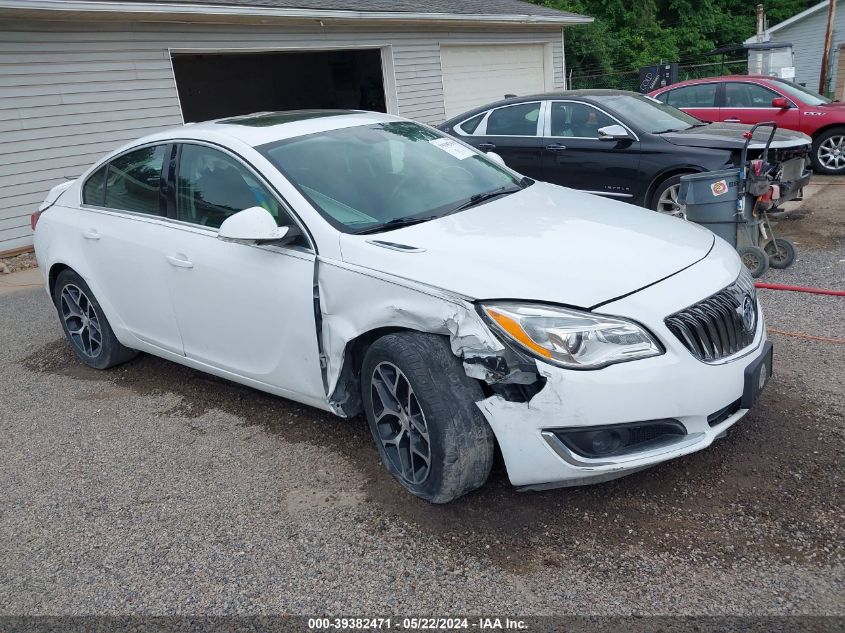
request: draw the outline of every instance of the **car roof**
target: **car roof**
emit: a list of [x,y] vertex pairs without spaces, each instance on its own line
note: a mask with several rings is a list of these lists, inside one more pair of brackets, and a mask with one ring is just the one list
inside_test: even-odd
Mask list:
[[724,76],[697,78],[682,81],[663,87],[654,90],[650,94],[662,92],[685,85],[693,85],[703,83],[712,83],[728,81],[748,80],[763,81],[780,82],[780,78],[764,75],[726,75]]
[[132,145],[174,139],[185,139],[219,141],[227,138],[234,139],[253,147],[278,141],[330,130],[391,121],[404,121],[405,119],[383,113],[351,110],[296,110],[292,111],[261,112],[195,123],[187,123],[182,126],[164,130],[135,141]]
[[646,96],[638,92],[610,89],[580,89],[576,90],[566,90],[511,97],[499,101],[488,103],[462,113],[453,117],[439,126],[441,130],[445,126],[452,125],[465,120],[488,110],[506,105],[511,105],[539,100],[574,98],[593,100],[600,103],[602,97],[619,96]]

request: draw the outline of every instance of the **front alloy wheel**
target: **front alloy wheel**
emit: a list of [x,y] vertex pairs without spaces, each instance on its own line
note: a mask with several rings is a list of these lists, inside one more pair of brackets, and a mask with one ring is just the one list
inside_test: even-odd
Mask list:
[[845,172],[845,133],[839,133],[830,135],[820,140],[816,152],[816,158],[818,163],[826,173],[838,173]]
[[415,332],[399,332],[386,335],[372,343],[365,354],[361,369],[361,396],[369,427],[382,463],[401,485],[414,495],[433,503],[447,503],[482,485],[489,475],[494,455],[494,435],[477,404],[486,397],[478,382],[467,376],[461,361],[452,351],[448,339],[442,336]]
[[389,362],[381,362],[374,370],[371,380],[373,411],[377,433],[386,455],[400,478],[407,484],[416,485],[423,483],[429,475],[431,462],[431,449],[428,430],[424,414],[412,387],[404,373],[395,365]]

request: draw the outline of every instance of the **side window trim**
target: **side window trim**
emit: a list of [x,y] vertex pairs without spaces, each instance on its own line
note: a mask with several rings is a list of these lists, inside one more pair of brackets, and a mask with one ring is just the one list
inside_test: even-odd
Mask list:
[[201,229],[208,233],[216,235],[219,229],[177,219],[176,212],[176,204],[175,183],[177,182],[183,145],[193,145],[205,147],[219,151],[227,155],[247,171],[263,186],[267,189],[279,205],[281,210],[289,217],[308,242],[307,250],[316,254],[317,250],[313,237],[305,224],[294,211],[292,207],[277,191],[248,161],[224,146],[196,139],[174,139],[173,142],[177,147],[172,174],[172,184],[170,195],[173,199],[173,208],[174,216],[171,221],[179,225]]
[[475,114],[463,120],[454,126],[454,128],[461,136],[480,136],[480,130],[484,129],[486,132],[486,122],[491,111],[482,112],[482,119],[479,123],[474,132],[468,132],[463,129],[463,125],[475,118],[479,114]]
[[595,109],[616,122],[627,130],[633,137],[635,141],[639,142],[639,138],[635,131],[628,125],[609,112],[594,104],[572,99],[554,99],[547,101],[548,106],[546,109],[547,121],[544,122],[544,130],[546,138],[558,138],[588,140],[598,140],[597,137],[573,137],[551,136],[551,111],[553,103],[575,103]]

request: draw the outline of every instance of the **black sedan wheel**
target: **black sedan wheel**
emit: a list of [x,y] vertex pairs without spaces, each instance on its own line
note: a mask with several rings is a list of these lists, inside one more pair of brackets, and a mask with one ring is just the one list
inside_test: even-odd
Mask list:
[[680,185],[680,181],[682,174],[678,174],[663,181],[658,184],[652,197],[650,208],[663,214],[684,219],[686,218],[685,206],[679,202]]

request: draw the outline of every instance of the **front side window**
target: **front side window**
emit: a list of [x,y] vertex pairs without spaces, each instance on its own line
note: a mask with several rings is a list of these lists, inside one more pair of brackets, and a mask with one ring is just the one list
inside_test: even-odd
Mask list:
[[225,219],[238,212],[256,206],[266,209],[280,225],[291,223],[274,197],[245,166],[228,154],[206,146],[186,144],[181,149],[176,186],[176,211],[178,220],[218,229]]
[[601,105],[635,128],[647,133],[658,134],[673,131],[683,130],[704,125],[700,120],[674,107],[647,96],[622,94],[602,97]]
[[708,108],[715,107],[717,86],[717,83],[708,83],[685,86],[671,90],[661,95],[658,98],[669,105],[678,108]]
[[83,187],[83,203],[119,210],[155,215],[163,215],[163,208],[161,196],[161,174],[168,145],[159,145],[146,147],[126,153],[114,159],[90,176]]
[[340,230],[352,233],[371,232],[403,223],[421,221],[456,212],[501,195],[507,195],[523,188],[527,183],[474,150],[453,139],[431,129],[411,122],[386,122],[325,131],[272,143],[257,148],[312,204],[328,221]]
[[772,100],[781,96],[774,92],[757,84],[750,83],[730,82],[725,85],[725,106],[729,108],[771,108]]
[[486,135],[499,136],[538,136],[538,121],[541,104],[537,102],[533,103],[525,103],[502,107],[491,111],[487,121],[486,130]]
[[580,102],[552,102],[551,107],[551,136],[564,137],[598,138],[598,129],[607,126],[617,124],[613,119],[596,108]]

